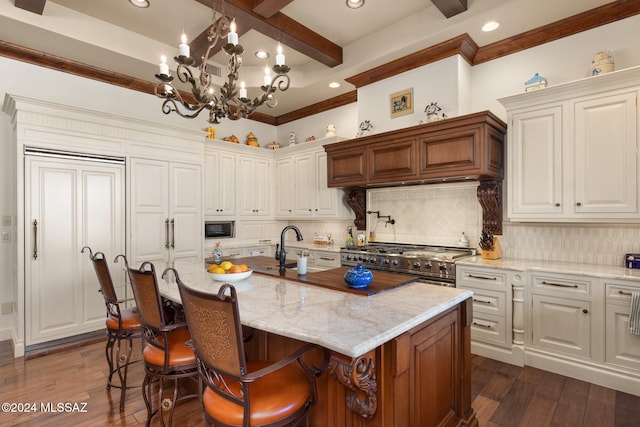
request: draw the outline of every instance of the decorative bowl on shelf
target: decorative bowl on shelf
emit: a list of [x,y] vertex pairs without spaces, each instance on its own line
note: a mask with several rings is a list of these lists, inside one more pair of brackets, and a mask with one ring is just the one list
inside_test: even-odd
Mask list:
[[357,267],[349,269],[345,274],[344,277],[345,282],[352,288],[365,288],[370,284],[373,279],[373,275],[371,271],[363,267],[362,264],[358,264]]
[[207,272],[210,278],[216,281],[225,282],[237,282],[245,279],[251,276],[254,270],[250,269],[250,270],[245,272],[233,273],[219,274]]

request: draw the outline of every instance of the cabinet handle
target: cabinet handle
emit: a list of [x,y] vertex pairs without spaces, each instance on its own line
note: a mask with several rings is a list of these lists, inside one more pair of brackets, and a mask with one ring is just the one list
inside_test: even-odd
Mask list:
[[472,299],[474,300],[472,301],[481,303],[485,304],[489,304],[493,303],[491,301],[483,300],[475,298]]
[[497,278],[495,277],[489,277],[481,276],[470,274],[469,273],[468,277],[477,279],[488,280],[497,280]]
[[632,296],[632,294],[630,292],[618,291],[618,294],[621,295],[628,296]]
[[329,261],[333,261],[337,260],[334,258],[324,257],[320,256],[322,257],[319,257],[319,259]]
[[583,309],[582,311],[584,314],[588,314],[588,310],[587,309]]
[[168,249],[169,247],[169,220],[167,217],[165,220],[165,248]]
[[33,257],[34,260],[37,259],[37,235],[37,224],[38,224],[37,220],[34,220],[33,223],[34,234]]
[[560,207],[560,203],[555,203],[556,208],[557,207]]
[[174,248],[175,248],[175,220],[173,217],[170,222],[171,224],[171,247]]
[[544,285],[567,288],[578,288],[578,285],[574,284],[563,284],[550,282],[542,281],[541,283]]
[[489,329],[492,329],[493,327],[492,325],[482,324],[484,323],[479,323],[475,321],[472,322],[473,325]]
[[577,202],[576,205],[576,206],[580,207],[578,206],[582,206],[582,203],[581,202]]

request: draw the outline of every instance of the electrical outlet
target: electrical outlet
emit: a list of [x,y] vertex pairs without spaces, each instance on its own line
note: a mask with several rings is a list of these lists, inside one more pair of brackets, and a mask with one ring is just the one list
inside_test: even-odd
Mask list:
[[11,241],[11,233],[9,232],[2,232],[1,237],[2,244],[3,243],[10,243]]
[[1,313],[2,315],[11,314],[12,312],[12,303],[10,302],[5,302],[7,303],[2,303],[1,308]]

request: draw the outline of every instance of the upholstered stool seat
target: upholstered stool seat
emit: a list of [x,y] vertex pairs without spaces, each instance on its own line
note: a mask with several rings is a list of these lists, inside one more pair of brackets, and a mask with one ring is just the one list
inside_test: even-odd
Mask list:
[[[168,367],[174,367],[184,365],[195,364],[195,355],[189,343],[190,339],[188,328],[174,330],[171,334],[168,334],[168,343],[166,347],[168,350]],[[165,350],[147,343],[143,351],[143,358],[146,364],[161,367],[165,364]],[[163,342],[163,337],[158,337],[158,342]]]
[[120,319],[113,315],[109,315],[106,320],[106,328],[116,330],[120,329],[123,331],[139,331],[141,328],[141,322],[138,314],[136,308],[128,308],[120,310],[121,317]]
[[[249,390],[251,398],[250,419],[250,425],[268,425],[302,412],[309,403],[308,397],[312,394],[312,387],[307,373],[296,362],[282,368],[249,384]],[[225,425],[242,426],[244,418],[244,408],[214,392],[211,388],[207,387],[202,398],[205,410],[209,416]],[[246,365],[250,373],[271,365],[274,362],[250,362]],[[231,393],[238,395],[242,394],[239,382],[229,381],[228,383]]]

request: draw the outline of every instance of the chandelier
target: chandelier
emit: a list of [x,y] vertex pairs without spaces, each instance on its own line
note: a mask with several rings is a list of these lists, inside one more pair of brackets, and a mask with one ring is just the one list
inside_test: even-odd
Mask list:
[[[168,114],[174,112],[185,118],[194,118],[207,109],[209,113],[208,123],[219,124],[221,119],[227,117],[232,120],[249,117],[258,107],[264,105],[273,108],[277,106],[276,90],[285,91],[289,88],[290,79],[287,74],[290,69],[285,63],[285,58],[279,45],[275,64],[272,69],[276,76],[272,78],[268,66],[265,68],[264,84],[260,87],[262,94],[252,99],[248,98],[244,82],[237,88],[238,72],[241,65],[244,49],[239,43],[234,21],[230,21],[225,15],[222,6],[220,14],[213,8],[212,24],[207,31],[208,47],[198,67],[199,79],[195,79],[191,70],[196,61],[190,55],[190,48],[186,41],[186,35],[183,33],[178,55],[173,58],[178,63],[176,73],[180,82],[190,85],[193,99],[185,99],[173,84],[174,77],[170,73],[164,55],[159,66],[161,71],[154,76],[159,80],[154,89],[156,96],[163,99],[162,108],[163,113]],[[229,55],[227,80],[219,89],[217,94],[213,85],[212,76],[207,69],[207,63],[214,48],[219,40],[226,40],[221,49]]]

